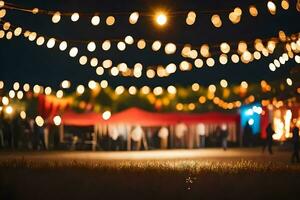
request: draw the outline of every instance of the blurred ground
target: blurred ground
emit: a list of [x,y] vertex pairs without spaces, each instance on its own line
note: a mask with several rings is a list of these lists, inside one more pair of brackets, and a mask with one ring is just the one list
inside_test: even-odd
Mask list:
[[273,155],[262,153],[261,149],[230,149],[226,151],[219,149],[181,150],[133,152],[5,152],[0,152],[0,199],[289,199],[300,196],[297,192],[300,185],[300,164],[290,164],[290,152],[275,150]]

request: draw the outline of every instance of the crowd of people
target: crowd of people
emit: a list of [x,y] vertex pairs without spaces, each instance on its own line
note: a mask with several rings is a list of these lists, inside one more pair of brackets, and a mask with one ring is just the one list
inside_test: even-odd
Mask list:
[[[178,123],[174,128],[172,137],[171,139],[170,128],[166,126],[146,129],[140,126],[134,126],[129,129],[125,126],[108,126],[107,134],[100,137],[97,140],[98,149],[107,150],[138,150],[180,148],[187,148],[186,135],[188,134],[189,128],[185,123]],[[0,117],[0,149],[15,150],[38,150],[61,149],[59,138],[58,128],[53,126],[38,126],[34,119],[23,119],[18,116],[12,119]],[[208,146],[221,146],[225,151],[228,146],[228,129],[225,123],[216,127],[215,132],[207,134],[204,124],[200,123],[195,126],[195,133],[197,141],[197,148],[204,148]],[[299,162],[299,128],[293,123],[291,128],[292,136],[292,140],[293,147],[292,162]],[[267,136],[263,141],[263,153],[266,148],[269,154],[273,154],[272,145],[273,147],[273,136],[275,133],[270,122],[266,129]],[[251,126],[247,123],[243,131],[243,146],[251,146],[251,143],[253,135]],[[82,138],[82,134],[77,134],[76,137],[72,136],[71,143],[75,146],[80,141],[95,137],[93,136]],[[49,142],[49,138],[51,138],[51,142]],[[49,149],[49,143],[51,143],[50,147]]]

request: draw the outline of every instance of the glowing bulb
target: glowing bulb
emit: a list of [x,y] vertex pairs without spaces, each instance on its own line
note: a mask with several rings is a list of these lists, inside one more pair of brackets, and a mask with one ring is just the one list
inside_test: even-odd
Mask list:
[[67,48],[67,42],[66,41],[62,41],[59,46],[59,48],[61,51],[65,51]]
[[86,64],[88,60],[86,56],[82,56],[79,58],[79,62],[81,65],[85,65]]
[[21,111],[20,114],[21,119],[24,119],[22,120],[26,119],[26,112],[25,111]]
[[79,13],[73,13],[71,16],[71,20],[74,22],[78,21],[80,16],[79,17]]
[[72,47],[69,52],[70,57],[76,57],[78,53],[78,48],[76,47]]
[[77,89],[76,90],[77,94],[81,95],[82,94],[84,93],[85,89],[86,88],[82,85],[78,85]]
[[100,21],[100,17],[98,16],[93,16],[91,20],[92,25],[96,26],[99,25]]
[[52,21],[54,23],[58,23],[60,21],[61,17],[61,13],[60,12],[56,12],[53,14]]
[[166,24],[167,20],[167,16],[163,13],[158,13],[156,16],[156,21],[158,25],[162,26]]
[[65,80],[61,83],[61,87],[65,89],[67,89],[71,87],[71,82],[67,80]]
[[42,127],[44,124],[44,120],[41,116],[37,116],[35,119],[36,124],[40,127]]
[[5,110],[6,113],[9,114],[9,115],[13,113],[13,109],[12,106],[7,106]]
[[4,96],[3,98],[2,96],[2,104],[5,105],[5,106],[9,104],[9,100],[8,97]]
[[102,118],[105,120],[108,120],[111,116],[111,112],[110,111],[106,111],[102,114]]
[[45,93],[46,95],[50,95],[52,91],[51,87],[46,87],[45,89]]
[[47,43],[47,47],[49,48],[53,48],[55,45],[55,39],[54,38],[50,38]]
[[56,97],[60,99],[63,97],[63,91],[62,90],[58,90],[56,93]]
[[57,126],[59,126],[61,124],[62,120],[60,116],[55,116],[53,119],[54,124]]
[[44,44],[45,40],[43,36],[41,36],[37,38],[36,43],[39,47],[40,46]]
[[126,44],[124,42],[120,41],[119,43],[118,41],[117,47],[120,51],[124,51],[126,48]]
[[131,14],[129,18],[130,25],[131,24],[136,24],[139,18],[139,13],[138,12],[135,12],[131,13]]

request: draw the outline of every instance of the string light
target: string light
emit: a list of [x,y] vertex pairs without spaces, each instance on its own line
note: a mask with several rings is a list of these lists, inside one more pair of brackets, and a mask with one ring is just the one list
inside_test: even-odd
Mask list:
[[167,17],[164,13],[160,12],[158,13],[157,13],[155,18],[158,25],[162,26],[166,24],[167,22]]
[[76,57],[78,53],[78,48],[76,47],[72,47],[69,52],[70,57]]
[[59,22],[61,19],[61,13],[57,11],[57,12],[54,13],[52,18],[52,22],[55,23],[59,23]]
[[55,116],[53,119],[54,124],[57,126],[61,125],[62,120],[60,116]]
[[130,24],[136,24],[139,18],[139,13],[138,12],[134,12],[130,14],[129,20]]
[[80,16],[79,17],[79,13],[73,13],[71,16],[71,21],[76,22],[78,21]]
[[91,20],[92,25],[96,26],[99,25],[100,21],[100,17],[96,15],[97,16],[93,16]]
[[276,6],[273,1],[268,1],[267,5],[269,12],[273,15],[277,14],[276,13]]

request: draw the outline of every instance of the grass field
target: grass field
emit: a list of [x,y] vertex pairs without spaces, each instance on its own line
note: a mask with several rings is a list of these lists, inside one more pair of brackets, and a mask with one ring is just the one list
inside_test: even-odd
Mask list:
[[0,153],[0,199],[133,199],[296,199],[300,198],[299,190],[300,186],[300,164],[290,164],[290,152],[277,152],[273,155],[262,154],[259,149],[236,149],[225,152],[215,149],[207,150],[178,150],[170,151],[106,153],[80,152],[52,152],[18,153],[6,152]]

